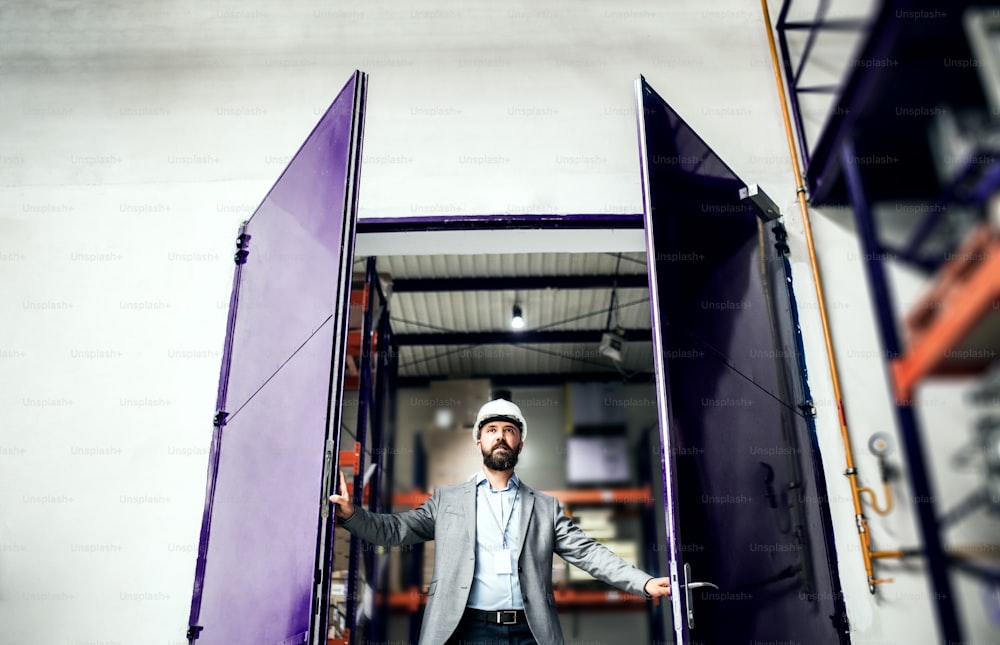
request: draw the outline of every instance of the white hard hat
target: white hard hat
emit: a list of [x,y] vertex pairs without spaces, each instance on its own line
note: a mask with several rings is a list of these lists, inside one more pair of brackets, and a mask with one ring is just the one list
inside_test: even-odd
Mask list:
[[475,437],[482,425],[494,420],[507,420],[520,428],[522,440],[526,434],[527,426],[523,415],[519,407],[510,401],[503,399],[496,399],[483,405],[479,410],[475,424],[473,428],[473,436]]

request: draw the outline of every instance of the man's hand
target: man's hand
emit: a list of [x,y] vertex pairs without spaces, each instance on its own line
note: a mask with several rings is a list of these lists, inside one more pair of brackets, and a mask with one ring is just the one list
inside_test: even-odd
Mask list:
[[340,519],[348,519],[353,516],[355,509],[353,504],[349,496],[346,479],[342,471],[340,473],[340,494],[330,495],[329,500],[336,505],[336,517]]
[[661,577],[659,578],[652,578],[646,582],[644,589],[645,593],[653,597],[669,596],[671,591],[670,586],[670,578],[666,577]]

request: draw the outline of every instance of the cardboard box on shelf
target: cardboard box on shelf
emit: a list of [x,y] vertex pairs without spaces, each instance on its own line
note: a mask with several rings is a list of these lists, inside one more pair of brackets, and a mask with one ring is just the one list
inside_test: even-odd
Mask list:
[[346,614],[347,572],[346,568],[331,570],[330,579],[330,605],[328,623],[329,627],[328,632],[328,638],[342,638],[347,624]]
[[334,532],[334,538],[333,569],[346,571],[349,565],[349,558],[351,534],[341,527],[337,527]]
[[347,582],[347,569],[342,570],[335,570],[330,573],[330,601],[331,605],[338,603],[342,603],[346,600]]

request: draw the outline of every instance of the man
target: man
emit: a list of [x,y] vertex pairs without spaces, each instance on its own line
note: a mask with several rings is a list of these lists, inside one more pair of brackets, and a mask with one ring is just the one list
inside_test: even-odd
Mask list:
[[497,399],[482,406],[472,432],[484,458],[482,472],[463,484],[439,488],[418,508],[398,514],[376,514],[352,503],[342,472],[340,494],[330,496],[342,525],[353,534],[376,545],[401,546],[436,539],[434,571],[419,641],[420,645],[463,644],[555,645],[564,643],[551,586],[553,552],[597,578],[630,593],[654,597],[670,595],[670,578],[655,578],[633,567],[601,544],[586,536],[563,512],[557,499],[527,487],[514,472],[527,430],[521,409],[510,401]]

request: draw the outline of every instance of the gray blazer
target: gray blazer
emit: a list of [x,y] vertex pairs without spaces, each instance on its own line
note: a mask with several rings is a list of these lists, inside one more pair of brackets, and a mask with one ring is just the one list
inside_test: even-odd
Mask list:
[[[437,489],[427,501],[415,509],[396,514],[377,514],[369,512],[359,505],[351,519],[340,521],[343,527],[365,541],[381,546],[402,546],[436,539],[434,569],[419,641],[420,645],[441,645],[452,635],[465,610],[475,571],[476,494],[475,481],[471,480],[461,484]],[[539,645],[562,645],[564,641],[556,608],[552,585],[552,556],[554,552],[599,579],[632,594],[644,595],[644,585],[652,576],[632,566],[604,546],[588,537],[563,512],[557,499],[528,487],[522,481],[520,503],[520,551],[517,558],[519,578],[527,621]]]

